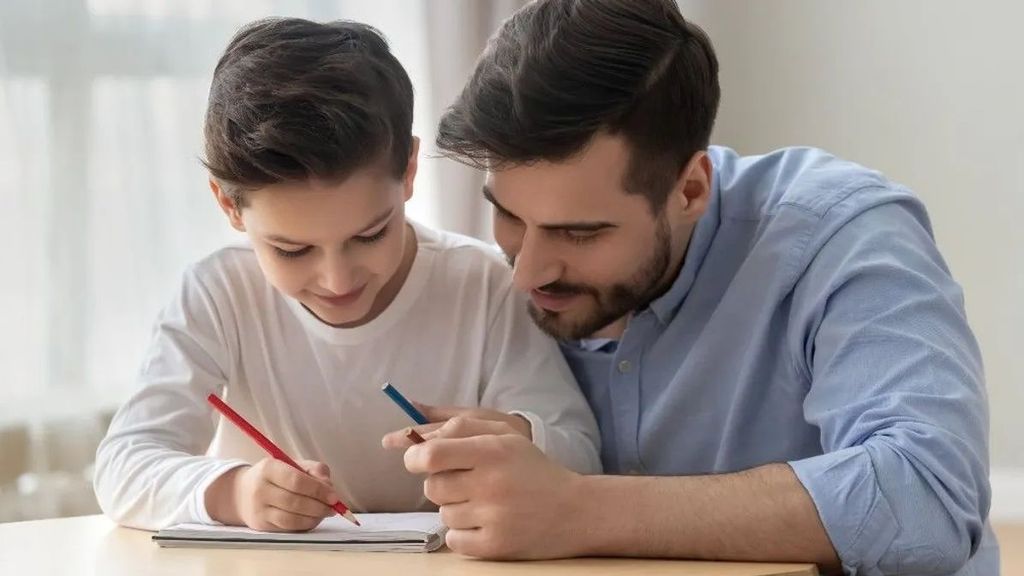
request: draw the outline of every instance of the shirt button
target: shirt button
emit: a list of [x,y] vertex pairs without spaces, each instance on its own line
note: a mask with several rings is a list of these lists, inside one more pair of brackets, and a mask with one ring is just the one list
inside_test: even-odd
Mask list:
[[627,360],[623,360],[618,363],[618,371],[623,374],[629,372],[631,368],[631,362]]

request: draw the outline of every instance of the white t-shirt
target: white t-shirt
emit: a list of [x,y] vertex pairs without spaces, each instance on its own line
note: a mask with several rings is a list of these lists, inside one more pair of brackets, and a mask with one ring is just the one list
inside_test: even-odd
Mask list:
[[422,479],[405,471],[401,452],[381,448],[382,435],[414,423],[379,389],[388,380],[410,399],[436,405],[478,406],[521,413],[531,421],[534,441],[548,456],[581,473],[600,471],[597,425],[555,343],[533,326],[521,295],[511,287],[511,273],[496,250],[478,241],[413,224],[419,247],[408,276],[392,304],[370,323],[346,330],[324,324],[295,300],[280,293],[266,281],[250,246],[227,247],[194,265],[186,272],[179,294],[161,314],[140,375],[140,389],[120,408],[97,452],[95,487],[100,506],[114,520],[133,527],[157,529],[180,522],[212,522],[204,506],[204,492],[212,481],[231,468],[268,457],[253,441],[229,422],[220,420],[205,398],[210,393],[223,395],[227,402],[293,458],[317,460],[328,464],[338,496],[355,511],[412,511],[433,509],[422,493]]

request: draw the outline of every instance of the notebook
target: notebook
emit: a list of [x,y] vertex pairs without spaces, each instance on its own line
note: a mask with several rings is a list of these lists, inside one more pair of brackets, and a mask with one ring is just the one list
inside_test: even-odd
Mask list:
[[357,514],[361,526],[355,526],[340,516],[327,517],[318,527],[308,532],[294,533],[281,533],[261,532],[244,527],[228,526],[215,526],[187,523],[161,530],[151,538],[162,547],[245,548],[279,549],[338,550],[378,552],[431,552],[442,547],[446,530],[437,513],[419,513],[387,514]]

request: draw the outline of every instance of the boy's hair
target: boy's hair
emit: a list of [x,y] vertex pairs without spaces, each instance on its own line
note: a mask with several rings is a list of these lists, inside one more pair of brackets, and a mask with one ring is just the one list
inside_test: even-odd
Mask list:
[[579,154],[598,132],[624,137],[631,149],[630,163],[624,186],[629,193],[646,195],[653,212],[661,209],[682,168],[697,151],[707,149],[719,101],[718,63],[709,39],[699,27],[685,21],[673,0],[538,0],[511,16],[489,42],[462,94],[441,118],[436,143],[447,157],[479,168],[498,169],[540,161],[561,161]]
[[215,68],[205,121],[205,166],[235,203],[244,207],[245,192],[276,183],[311,180],[341,181],[360,168],[380,164],[396,179],[404,176],[412,147],[413,90],[407,73],[391,53],[381,33],[368,25],[347,21],[320,23],[290,18],[270,18],[249,24],[235,35]]

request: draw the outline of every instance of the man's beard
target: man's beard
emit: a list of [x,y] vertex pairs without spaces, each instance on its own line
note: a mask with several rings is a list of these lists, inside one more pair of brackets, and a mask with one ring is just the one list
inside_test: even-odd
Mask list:
[[[628,281],[601,288],[583,284],[573,284],[557,281],[539,288],[544,292],[555,295],[587,295],[597,306],[583,318],[571,321],[561,312],[554,312],[538,308],[532,301],[528,305],[529,314],[540,329],[556,339],[571,340],[586,338],[629,313],[645,306],[664,291],[671,279],[665,279],[666,273],[671,263],[671,236],[667,220],[663,218],[658,221],[655,233],[654,250],[651,255]],[[510,264],[514,264],[514,258],[509,258]]]

